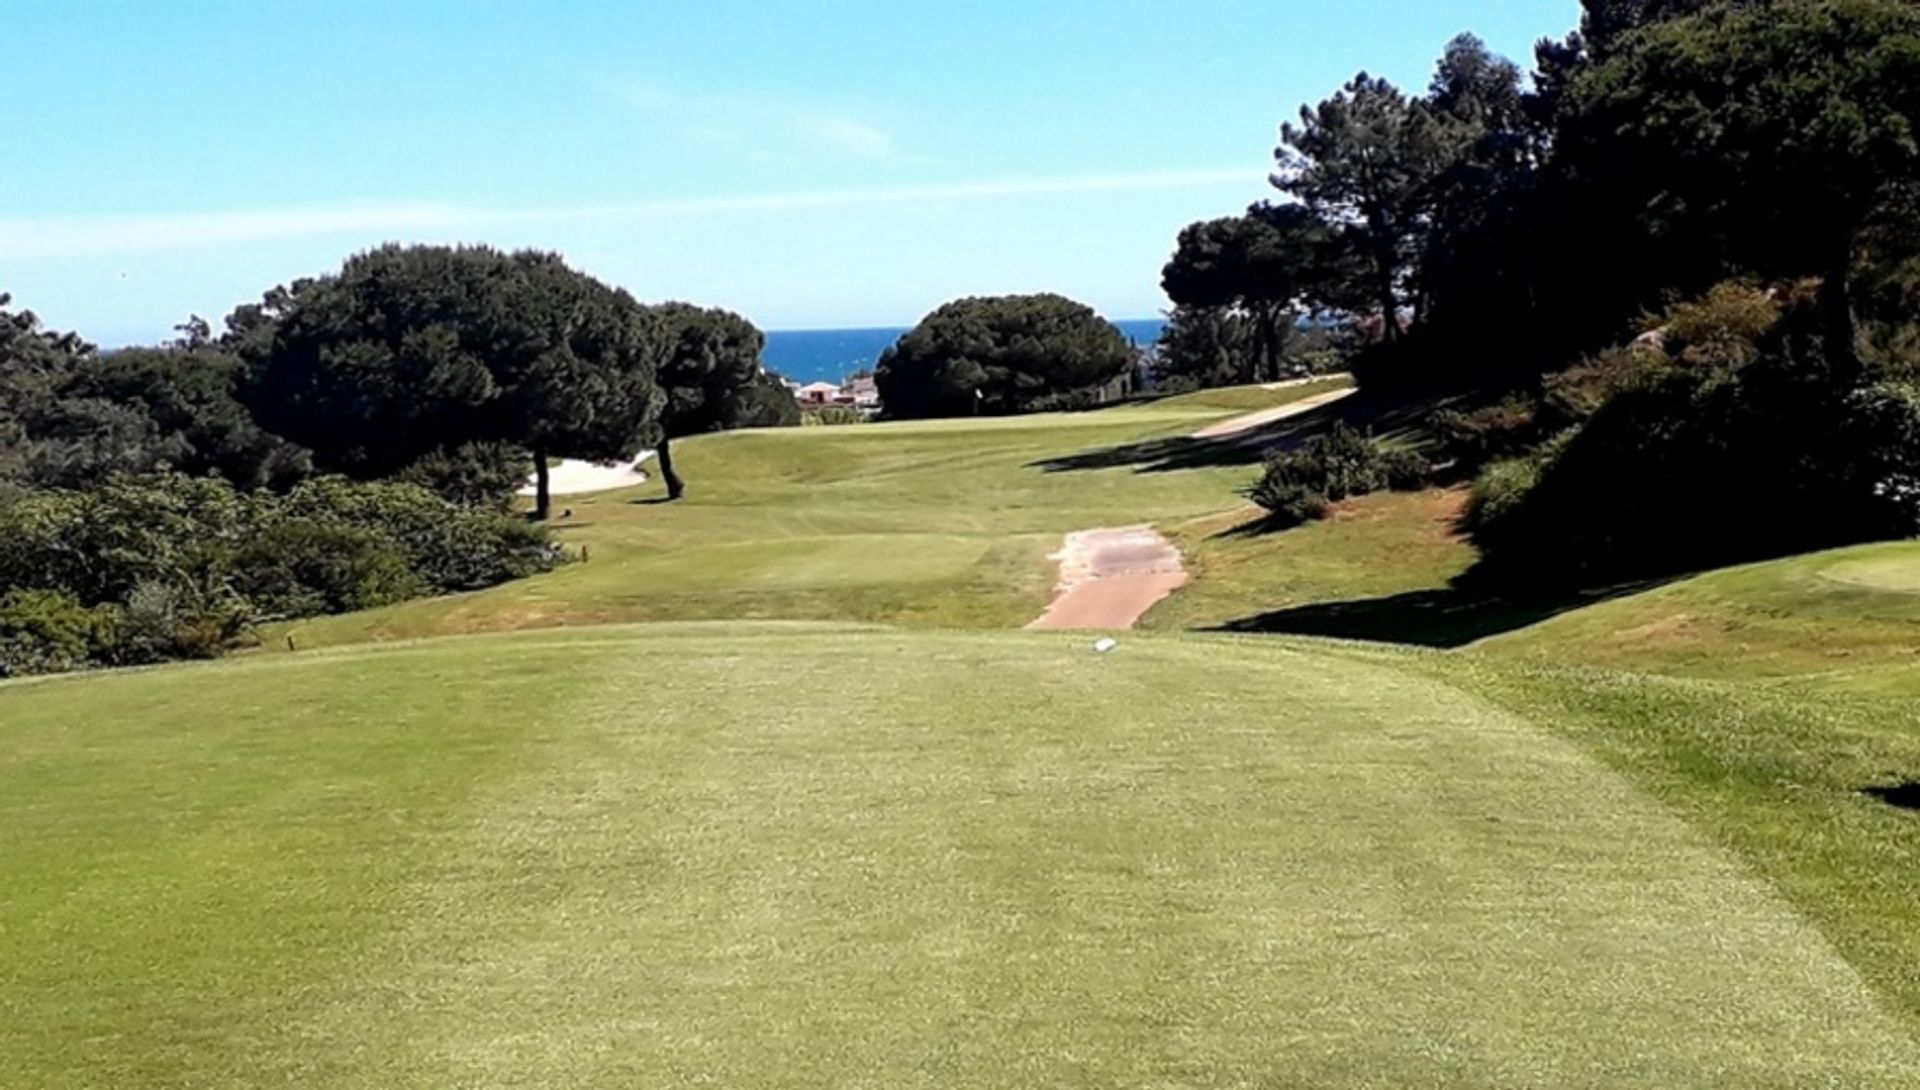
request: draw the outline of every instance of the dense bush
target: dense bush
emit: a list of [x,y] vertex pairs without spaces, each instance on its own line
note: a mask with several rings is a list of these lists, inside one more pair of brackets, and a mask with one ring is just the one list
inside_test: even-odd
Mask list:
[[259,621],[367,608],[425,594],[475,589],[552,568],[561,558],[544,529],[507,512],[455,505],[416,485],[316,477],[285,495],[239,492],[220,479],[158,474],[111,477],[92,489],[31,494],[0,508],[0,591],[9,603],[7,669],[14,673],[69,668],[83,663],[126,664],[219,654]]
[[805,411],[801,416],[800,421],[803,426],[838,426],[866,423],[870,417],[854,407],[829,405]]
[[114,643],[115,619],[111,610],[85,607],[72,595],[57,591],[17,588],[0,595],[0,678],[72,670],[98,657]]
[[1799,310],[1758,336],[1697,340],[1713,350],[1644,374],[1605,399],[1582,424],[1529,460],[1498,463],[1480,478],[1469,514],[1468,525],[1483,555],[1482,573],[1513,581],[1596,585],[1911,533],[1920,527],[1920,398],[1911,386],[1883,383],[1857,387],[1826,358],[1815,314]]
[[467,506],[506,509],[531,475],[532,458],[525,449],[508,443],[480,442],[460,444],[452,448],[435,451],[417,460],[393,476],[393,480],[418,485],[449,501]]
[[1387,447],[1348,425],[1338,422],[1327,432],[1309,439],[1298,448],[1276,454],[1265,463],[1262,476],[1249,492],[1250,498],[1268,511],[1276,523],[1292,525],[1322,517],[1331,503],[1385,489],[1412,489],[1424,484],[1429,470],[1423,458],[1413,451]]
[[1440,460],[1450,465],[1454,472],[1465,476],[1494,461],[1517,456],[1539,443],[1542,425],[1540,407],[1533,400],[1512,394],[1496,404],[1466,411],[1449,409],[1436,412],[1429,422],[1438,440]]

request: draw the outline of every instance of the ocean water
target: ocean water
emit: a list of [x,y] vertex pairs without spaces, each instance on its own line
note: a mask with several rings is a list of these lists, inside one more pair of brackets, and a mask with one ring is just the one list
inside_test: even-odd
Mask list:
[[[768,368],[800,384],[819,381],[838,382],[854,371],[871,367],[883,351],[907,331],[906,327],[861,329],[768,331],[763,359]],[[1165,323],[1162,318],[1113,322],[1124,334],[1142,346],[1156,342]]]

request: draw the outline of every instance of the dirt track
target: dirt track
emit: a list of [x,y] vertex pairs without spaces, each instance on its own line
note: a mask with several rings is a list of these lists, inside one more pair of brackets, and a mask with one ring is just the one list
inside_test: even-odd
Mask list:
[[1069,534],[1061,551],[1053,556],[1061,563],[1057,596],[1046,612],[1026,627],[1038,630],[1128,630],[1155,604],[1185,584],[1188,578],[1177,549],[1156,530],[1143,526],[1092,529]]
[[1350,396],[1358,391],[1350,387],[1314,396],[1274,408],[1261,410],[1212,423],[1193,433],[1193,439],[1225,439],[1235,437],[1270,423],[1307,413]]

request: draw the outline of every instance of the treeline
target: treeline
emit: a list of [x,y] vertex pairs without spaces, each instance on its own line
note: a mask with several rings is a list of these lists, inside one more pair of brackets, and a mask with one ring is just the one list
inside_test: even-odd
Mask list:
[[[0,676],[218,654],[262,621],[366,608],[427,594],[474,589],[549,569],[565,557],[546,532],[548,459],[628,460],[655,449],[670,499],[687,489],[672,462],[672,439],[727,428],[798,424],[798,408],[780,380],[761,368],[762,334],[739,315],[677,303],[647,306],[543,253],[392,245],[349,259],[339,273],[278,287],[232,313],[220,335],[196,317],[167,345],[102,353],[74,334],[49,331],[0,295]],[[533,523],[513,510],[513,496],[531,474],[538,484]]]
[[[1324,336],[1370,388],[1462,392],[1483,406],[1436,419],[1441,468],[1479,477],[1470,525],[1490,575],[1513,580],[1596,583],[1913,531],[1920,526],[1920,396],[1920,6],[1904,0],[1586,0],[1578,30],[1538,45],[1530,75],[1468,34],[1448,45],[1428,86],[1412,94],[1365,73],[1281,128],[1272,180],[1284,199],[1185,229],[1162,278],[1176,309],[1161,368],[1207,381],[1256,381],[1301,369],[1301,337]],[[1294,463],[1277,483],[1301,483]]]

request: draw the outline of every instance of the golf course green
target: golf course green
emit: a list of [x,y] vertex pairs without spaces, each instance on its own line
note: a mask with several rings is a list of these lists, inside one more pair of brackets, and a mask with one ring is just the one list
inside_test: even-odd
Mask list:
[[[1245,535],[1248,457],[1184,440],[1200,423],[1301,395],[1294,389],[1035,418],[731,433],[685,443],[686,503],[648,504],[652,489],[575,498],[564,538],[587,562],[480,593],[301,623],[224,662],[0,683],[0,1087],[90,1087],[1908,1087],[1920,1082],[1920,839],[1913,815],[1867,792],[1920,777],[1919,674],[1903,643],[1920,624],[1910,545],[1874,546],[1719,573],[1572,610],[1454,651],[1188,630],[1305,604],[1437,594],[1470,557],[1446,529],[1457,493],[1368,496],[1299,531]],[[1195,579],[1104,655],[1084,635],[1017,632],[1046,604],[1060,535],[1075,528],[1153,522],[1187,551]],[[1619,630],[1709,608],[1728,622],[1678,648],[1625,652]]]

